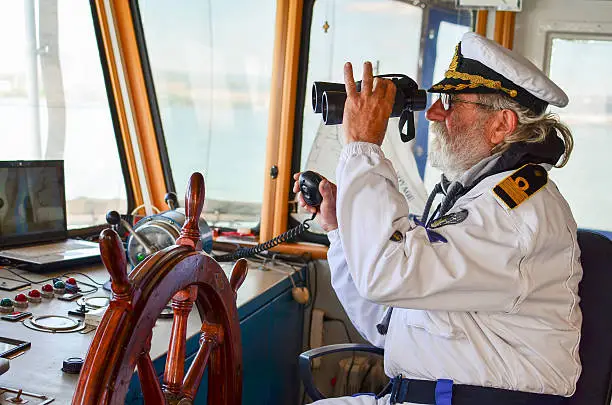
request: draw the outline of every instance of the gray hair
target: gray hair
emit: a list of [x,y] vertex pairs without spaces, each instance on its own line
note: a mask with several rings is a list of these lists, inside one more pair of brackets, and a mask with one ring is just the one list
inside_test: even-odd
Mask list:
[[492,149],[492,154],[503,152],[507,150],[514,143],[524,142],[527,143],[538,143],[542,142],[549,136],[555,136],[555,134],[561,137],[565,146],[564,154],[555,167],[562,167],[566,165],[573,149],[574,141],[570,130],[566,125],[561,122],[556,114],[548,113],[537,114],[507,97],[499,94],[478,94],[479,102],[489,105],[493,109],[497,110],[508,109],[514,111],[518,118],[518,123],[514,132],[509,135],[499,144]]

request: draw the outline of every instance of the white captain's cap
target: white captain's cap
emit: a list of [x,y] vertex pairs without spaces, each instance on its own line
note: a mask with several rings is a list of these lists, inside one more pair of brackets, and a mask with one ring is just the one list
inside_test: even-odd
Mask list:
[[568,103],[568,98],[564,91],[551,80],[537,67],[524,57],[504,47],[493,41],[473,32],[467,32],[462,38],[461,42],[457,45],[454,56],[443,80],[432,86],[428,91],[436,93],[501,93],[538,114],[543,113],[549,104],[559,107],[565,107]]

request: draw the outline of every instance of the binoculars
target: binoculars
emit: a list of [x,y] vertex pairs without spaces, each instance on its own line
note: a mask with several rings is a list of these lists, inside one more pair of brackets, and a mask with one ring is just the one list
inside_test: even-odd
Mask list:
[[[413,112],[426,109],[427,98],[426,91],[418,88],[417,83],[408,76],[400,74],[387,74],[374,76],[382,78],[389,79],[396,85],[396,92],[395,99],[390,117],[400,117],[400,133],[404,142],[414,138],[414,117]],[[324,125],[333,125],[342,124],[344,107],[347,96],[344,84],[340,83],[322,82],[314,82],[312,89],[312,102],[314,113],[322,113]],[[408,123],[408,135],[402,133],[402,128],[407,121]],[[361,81],[356,82],[357,91],[361,91]]]

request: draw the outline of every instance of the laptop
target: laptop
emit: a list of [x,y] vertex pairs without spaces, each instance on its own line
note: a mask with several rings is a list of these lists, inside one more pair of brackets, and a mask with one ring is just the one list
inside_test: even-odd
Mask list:
[[66,211],[64,172],[63,160],[45,160],[43,161],[0,161],[0,264],[21,265],[31,271],[43,272],[77,265],[100,262],[101,258],[98,244],[96,243],[68,238]]

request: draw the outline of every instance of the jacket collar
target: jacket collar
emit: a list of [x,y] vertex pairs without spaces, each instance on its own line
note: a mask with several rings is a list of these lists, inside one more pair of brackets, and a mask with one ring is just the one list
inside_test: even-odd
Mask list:
[[[456,181],[464,188],[471,189],[486,177],[503,172],[518,169],[526,164],[544,164],[548,171],[560,159],[564,152],[565,148],[564,142],[554,133],[549,133],[544,142],[538,143],[533,143],[524,142],[512,144],[507,151],[493,155],[482,160],[467,171]],[[443,190],[447,190],[454,182],[449,182],[443,174],[441,184]]]
[[436,194],[443,192],[445,196],[437,213],[440,217],[450,210],[457,200],[468,192],[484,179],[490,176],[507,171],[518,169],[526,164],[540,164],[548,170],[560,159],[566,149],[564,143],[553,128],[543,142],[522,142],[512,144],[509,149],[504,152],[493,155],[482,160],[464,173],[458,180],[451,182],[443,175],[439,184],[435,186],[427,201],[423,215],[423,220],[427,221],[427,217]]

